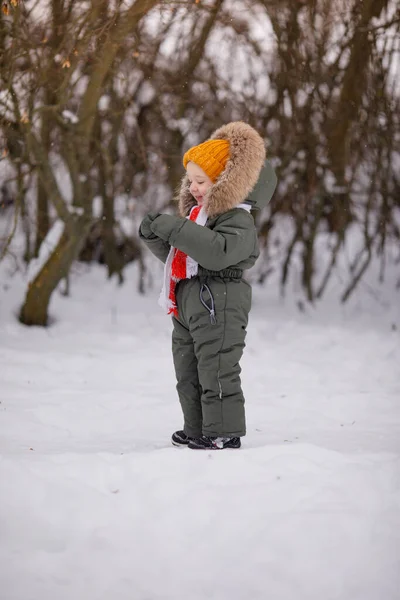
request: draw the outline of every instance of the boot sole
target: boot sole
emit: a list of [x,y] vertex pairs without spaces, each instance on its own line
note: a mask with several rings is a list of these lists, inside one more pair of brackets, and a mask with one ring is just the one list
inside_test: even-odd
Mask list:
[[190,442],[187,447],[192,450],[206,450],[210,451],[229,450],[238,450],[241,448],[241,444],[237,446],[226,446],[221,448],[219,447],[208,447],[195,445],[191,445]]

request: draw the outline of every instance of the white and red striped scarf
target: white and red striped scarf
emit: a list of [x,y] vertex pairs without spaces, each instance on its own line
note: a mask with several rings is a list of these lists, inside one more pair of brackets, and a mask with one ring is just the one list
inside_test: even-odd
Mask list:
[[[198,263],[182,251],[171,246],[164,268],[164,276],[163,285],[159,299],[159,305],[169,314],[173,313],[176,317],[178,314],[175,291],[177,283],[183,279],[188,279],[196,276],[198,272]],[[208,217],[204,207],[194,206],[187,218],[201,226],[205,226]],[[241,208],[250,213],[251,205],[243,203],[238,205],[236,208]]]
[[[176,316],[178,315],[175,292],[176,286],[179,281],[183,279],[188,279],[197,275],[198,269],[198,263],[182,251],[172,246],[167,258],[164,269],[164,278],[163,287],[160,295],[159,302],[160,306],[166,310],[168,315],[172,313]],[[207,215],[204,207],[194,206],[187,218],[202,226],[206,225]]]

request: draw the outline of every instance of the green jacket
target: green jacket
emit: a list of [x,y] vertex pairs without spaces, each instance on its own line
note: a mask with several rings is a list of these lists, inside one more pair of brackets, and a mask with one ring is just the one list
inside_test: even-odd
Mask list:
[[248,269],[253,265],[259,254],[257,235],[253,217],[244,209],[236,208],[208,221],[205,227],[199,225],[185,218],[165,214],[156,216],[150,227],[154,237],[145,237],[141,235],[151,251],[161,260],[165,262],[171,245],[184,252],[196,261],[204,269],[212,271],[220,271],[229,267],[235,267],[241,269]]
[[[139,235],[155,256],[165,263],[171,245],[184,252],[192,258],[207,271],[218,271],[234,268],[244,270],[253,266],[259,255],[258,238],[253,216],[243,208],[232,208],[227,211],[208,219],[205,228],[183,217],[164,214],[154,215],[148,215],[141,224]],[[271,199],[276,185],[276,176],[270,164],[266,162],[256,185],[246,200],[254,209],[260,209]]]

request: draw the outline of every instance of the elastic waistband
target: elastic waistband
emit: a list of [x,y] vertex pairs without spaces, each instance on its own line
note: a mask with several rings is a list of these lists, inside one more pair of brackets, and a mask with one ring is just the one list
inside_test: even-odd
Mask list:
[[243,275],[243,270],[236,268],[229,268],[223,269],[219,271],[214,271],[205,269],[199,265],[198,270],[198,277],[202,278],[213,277],[225,279],[241,280]]

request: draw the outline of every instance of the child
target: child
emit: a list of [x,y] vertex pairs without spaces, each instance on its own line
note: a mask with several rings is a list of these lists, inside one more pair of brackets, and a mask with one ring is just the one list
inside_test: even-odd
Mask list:
[[242,122],[233,122],[221,127],[205,142],[188,150],[182,159],[186,172],[179,193],[179,217],[166,214],[148,214],[140,225],[140,237],[157,257],[165,263],[163,290],[159,301],[173,317],[172,349],[177,381],[177,389],[184,416],[184,429],[172,434],[172,444],[193,449],[212,449],[241,448],[241,437],[246,434],[243,392],[241,388],[239,363],[245,344],[246,329],[251,303],[251,287],[242,277],[244,270],[253,266],[259,254],[257,234],[250,209],[259,203],[259,194],[251,193],[258,180],[266,202],[271,198],[276,182],[275,175],[267,162],[264,179],[260,176],[265,160],[265,148],[263,140],[252,127]]

